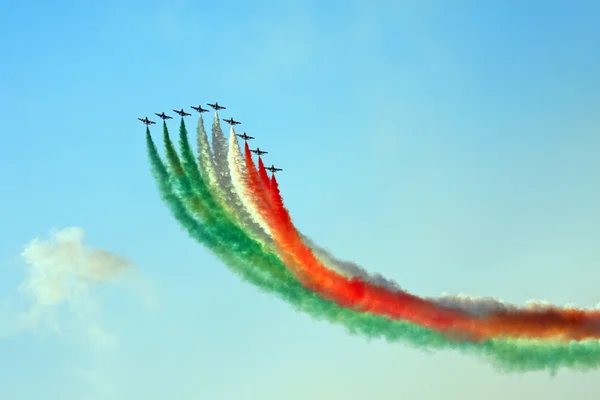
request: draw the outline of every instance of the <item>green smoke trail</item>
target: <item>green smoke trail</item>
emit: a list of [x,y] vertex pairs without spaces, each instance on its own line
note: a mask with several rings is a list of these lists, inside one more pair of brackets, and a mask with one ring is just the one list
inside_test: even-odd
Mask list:
[[[308,313],[318,319],[324,319],[344,325],[350,332],[373,338],[383,338],[389,342],[407,341],[420,348],[427,349],[435,348],[439,349],[448,348],[480,352],[499,368],[507,371],[550,370],[554,371],[561,367],[568,367],[580,369],[591,369],[600,366],[600,345],[597,341],[575,342],[568,344],[555,344],[544,342],[509,340],[491,340],[481,343],[462,342],[458,343],[451,341],[442,335],[422,327],[410,324],[403,321],[393,321],[386,318],[366,313],[359,313],[352,310],[339,307],[307,290],[298,283],[287,271],[280,259],[266,258],[264,254],[254,254],[252,262],[233,264],[221,257],[226,264],[246,280],[254,284],[253,279],[248,278],[254,268],[267,272],[263,281],[255,283],[264,290],[277,294],[298,309]],[[164,199],[177,199],[179,205],[175,207],[175,211],[185,210],[185,205],[176,197],[165,167],[158,183]],[[172,212],[183,226],[196,237],[195,220],[188,215],[188,219],[176,212]],[[217,248],[208,247],[217,253],[227,253],[233,243],[226,242],[214,244]],[[153,154],[149,151],[153,165],[161,162],[155,150]],[[186,170],[172,164],[172,171]],[[148,132],[149,148],[152,149],[153,145]],[[270,274],[275,270],[282,270],[281,274]],[[242,242],[251,241],[247,236]]]
[[[163,163],[159,155],[148,128],[147,127],[146,134],[147,150],[150,161],[152,173],[157,183],[162,198],[169,208],[176,219],[192,238],[205,246],[212,251],[227,265],[232,266],[232,270],[236,271],[235,267],[250,272],[241,275],[242,279],[247,280],[260,287],[268,288],[273,285],[264,277],[250,268],[241,265],[241,261],[226,249],[224,249],[220,242],[210,232],[206,226],[193,217],[173,189],[173,180],[166,167]],[[171,166],[176,170],[178,170],[175,164]]]
[[[198,216],[207,218],[210,223],[206,224],[205,232],[215,239],[217,243],[226,243],[226,246],[220,246],[219,251],[227,254],[232,253],[239,259],[252,263],[261,261],[255,257],[259,256],[264,260],[274,262],[278,260],[275,254],[265,252],[261,244],[249,238],[241,228],[233,221],[229,219],[220,204],[214,199],[201,175],[189,145],[186,127],[182,118],[180,126],[180,144],[183,162],[181,162],[170,138],[166,124],[163,124],[163,136],[168,162],[173,174],[173,181],[183,200]],[[290,274],[284,267],[277,270],[265,270],[261,272],[271,274]],[[256,269],[251,269],[254,273]]]

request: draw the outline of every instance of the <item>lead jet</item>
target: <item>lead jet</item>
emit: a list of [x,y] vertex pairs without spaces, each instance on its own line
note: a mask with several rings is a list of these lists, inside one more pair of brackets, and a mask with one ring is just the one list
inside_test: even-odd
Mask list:
[[241,124],[241,122],[233,120],[233,118],[228,119],[230,120],[224,119],[223,120],[223,121],[228,123],[229,124],[233,126],[234,125]]
[[265,151],[261,151],[260,148],[257,147],[257,149],[253,150],[250,151],[256,154],[259,156],[266,154],[267,154],[269,153]]
[[266,167],[266,170],[268,170],[272,172],[273,174],[279,171],[283,171],[281,170],[283,169],[277,168],[272,165],[271,167]]
[[255,139],[253,138],[255,137],[249,136],[244,132],[242,135],[238,134],[235,135],[238,136],[242,138],[242,139],[246,141],[251,139]]
[[220,106],[217,101],[213,104],[208,103],[206,104],[215,110],[226,109],[226,107]]
[[168,119],[172,119],[172,117],[168,116],[163,112],[161,114],[155,113],[155,115],[156,115],[163,119],[164,120]]
[[139,120],[145,124],[147,125],[154,124],[156,123],[152,121],[150,121],[146,116],[144,119],[140,118],[137,119]]
[[200,106],[202,105],[197,106],[199,107],[191,106],[191,108],[200,113],[208,112],[210,110],[204,109]]
[[192,115],[191,114],[186,112],[182,109],[180,110],[172,110],[181,116],[183,117],[188,116]]

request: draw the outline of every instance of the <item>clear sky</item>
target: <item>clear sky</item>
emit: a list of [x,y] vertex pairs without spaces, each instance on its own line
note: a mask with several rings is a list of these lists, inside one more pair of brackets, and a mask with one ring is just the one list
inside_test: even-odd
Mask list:
[[[520,304],[531,298],[590,307],[600,301],[600,111],[600,3],[593,1],[372,1],[105,1],[101,2],[9,0],[0,3],[0,112],[2,144],[0,148],[0,268],[1,335],[28,304],[18,288],[26,276],[20,252],[32,238],[48,239],[51,230],[75,225],[86,230],[85,242],[127,258],[136,264],[138,290],[126,284],[91,287],[94,312],[82,319],[76,308],[61,304],[56,319],[60,333],[47,324],[0,337],[0,399],[348,399],[597,399],[599,373],[560,372],[553,380],[547,373],[503,375],[478,358],[451,352],[423,353],[406,345],[364,340],[332,325],[295,312],[289,305],[242,282],[179,228],[160,198],[147,164],[143,125],[135,118],[216,101],[228,107],[221,117],[234,117],[268,154],[265,161],[284,169],[280,176],[281,191],[299,229],[338,256],[390,277],[412,293],[431,297],[445,292],[497,297]],[[112,345],[99,343],[88,332],[92,322],[116,340]]]

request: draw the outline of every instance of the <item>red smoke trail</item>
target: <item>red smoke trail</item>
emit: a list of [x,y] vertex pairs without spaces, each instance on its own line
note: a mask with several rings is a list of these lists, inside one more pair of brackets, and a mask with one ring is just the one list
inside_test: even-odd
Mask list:
[[[255,168],[251,168],[253,169],[247,171],[248,173],[248,183],[254,195],[253,200],[260,214],[264,219],[268,221],[268,218],[271,213],[270,201],[267,201],[267,196],[264,195],[260,182],[260,178],[257,173]],[[254,166],[251,153],[249,147],[247,143],[245,143],[245,158],[246,164]]]
[[366,282],[359,278],[347,278],[324,267],[307,246],[302,241],[283,202],[274,174],[267,185],[264,178],[267,174],[261,159],[257,171],[248,148],[246,144],[246,159],[252,192],[270,207],[264,209],[264,217],[273,227],[275,239],[287,254],[285,261],[301,281],[311,289],[343,306],[351,307],[396,319],[403,319],[447,333],[463,335],[473,339],[507,335],[515,337],[561,337],[565,339],[578,340],[600,337],[600,312],[587,312],[580,310],[561,310],[555,309],[537,310],[501,311],[493,312],[482,318],[468,315],[441,307],[418,297],[402,291],[395,291]]
[[[270,205],[271,213],[275,213],[275,208],[274,203],[276,199],[275,195],[271,187],[271,181],[267,173],[266,169],[262,160],[260,156],[258,158],[258,174],[260,178],[260,184],[262,191],[263,196],[265,197],[265,201]],[[248,165],[253,165],[252,159],[250,159],[250,164],[247,162]]]
[[[262,208],[260,212],[270,225],[277,242],[282,248],[286,262],[290,266],[297,277],[309,288],[345,307],[351,307],[395,318],[401,318],[442,331],[457,328],[457,323],[461,320],[468,323],[468,317],[455,312],[438,308],[415,296],[404,293],[391,293],[380,288],[367,285],[362,280],[355,278],[349,280],[336,272],[328,269],[316,258],[310,249],[302,241],[290,218],[289,214],[283,205],[276,179],[271,177],[271,186],[261,185],[260,173],[256,169],[247,143],[245,149],[249,186],[260,204],[269,204],[268,196],[273,202],[273,209]],[[466,323],[462,331],[467,335],[475,336]]]
[[[256,205],[259,213],[268,224],[271,231],[282,228],[277,225],[272,202],[272,198],[269,188],[261,183],[265,182],[269,183],[269,179],[261,159],[259,162],[265,170],[262,178],[257,171],[253,161],[251,152],[247,143],[245,143],[244,151],[245,159],[247,166],[248,180],[248,184],[253,194],[253,201]],[[282,252],[281,256],[285,264],[296,272],[299,279],[304,280],[300,277],[304,275],[301,267],[294,259],[289,252]]]
[[267,189],[268,192],[271,193],[270,188],[270,180],[267,173],[261,157],[259,155],[258,160],[258,171],[262,184],[263,188]]

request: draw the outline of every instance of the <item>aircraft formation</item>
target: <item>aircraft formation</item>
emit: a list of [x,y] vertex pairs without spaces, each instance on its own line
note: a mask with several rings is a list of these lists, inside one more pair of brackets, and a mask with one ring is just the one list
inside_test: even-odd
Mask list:
[[[226,109],[226,107],[219,105],[218,102],[213,103],[215,104],[207,103],[208,106],[212,108],[216,111]],[[210,110],[204,108],[200,105],[196,106],[191,106],[191,108],[201,114]],[[223,121],[228,123],[229,125],[234,126],[242,123],[237,121],[230,117],[229,119],[223,119]],[[164,121],[168,119],[172,119],[172,117],[167,115],[163,112],[159,113],[153,113]],[[148,126],[156,123],[148,119],[148,117],[143,118],[138,118],[141,122]],[[182,117],[190,116],[191,114],[186,112],[182,109],[180,110],[172,110],[176,113]],[[246,141],[253,139],[255,138],[247,135],[245,131],[243,134],[235,134],[239,137]],[[265,168],[274,174],[275,173],[283,170],[272,165]],[[268,154],[268,152],[260,150],[261,149],[257,147],[256,149],[250,151],[256,154],[260,157],[261,155]]]

